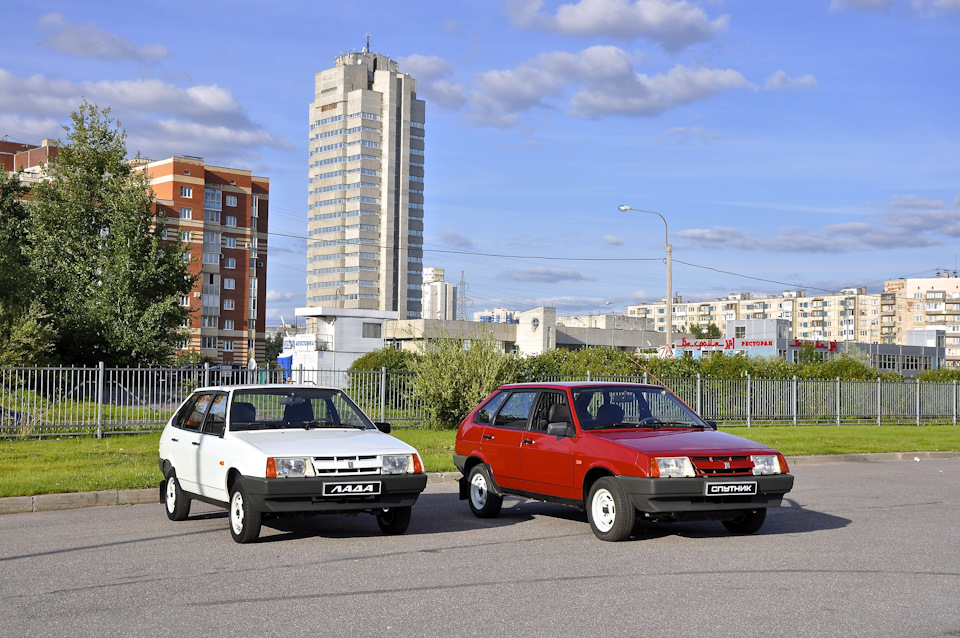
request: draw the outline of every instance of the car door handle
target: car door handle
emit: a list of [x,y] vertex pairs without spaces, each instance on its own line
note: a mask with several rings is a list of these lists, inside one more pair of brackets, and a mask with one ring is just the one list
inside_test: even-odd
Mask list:
[[193,441],[191,445],[198,446],[200,445],[199,441]]
[[480,438],[490,440],[494,440],[495,437],[492,435],[487,435],[485,434]]
[[530,439],[523,439],[522,438],[521,443],[525,444],[529,444],[531,445],[535,444],[535,441]]
[[177,438],[171,438],[171,442],[177,442],[180,440]]

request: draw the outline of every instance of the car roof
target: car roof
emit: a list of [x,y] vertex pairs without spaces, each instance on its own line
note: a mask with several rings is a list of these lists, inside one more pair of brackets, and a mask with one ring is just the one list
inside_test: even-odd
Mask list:
[[653,384],[648,384],[629,382],[586,381],[585,381],[560,381],[556,382],[536,382],[505,384],[499,387],[502,389],[534,388],[569,389],[589,387],[612,387],[635,388],[661,388],[664,386]]
[[287,390],[302,390],[306,389],[317,390],[322,390],[341,391],[341,388],[329,386],[321,386],[310,384],[298,384],[276,383],[274,384],[244,384],[224,385],[206,386],[197,388],[193,391],[222,391],[227,392],[241,390],[271,389],[272,390],[280,389]]

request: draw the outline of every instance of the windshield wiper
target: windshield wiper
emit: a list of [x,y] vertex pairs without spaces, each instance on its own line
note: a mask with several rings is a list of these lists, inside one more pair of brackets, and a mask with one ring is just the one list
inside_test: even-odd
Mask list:
[[367,429],[365,425],[361,424],[353,424],[339,423],[328,420],[317,419],[319,420],[306,421],[300,424],[299,425],[305,429],[310,429],[314,427],[344,428],[345,429]]

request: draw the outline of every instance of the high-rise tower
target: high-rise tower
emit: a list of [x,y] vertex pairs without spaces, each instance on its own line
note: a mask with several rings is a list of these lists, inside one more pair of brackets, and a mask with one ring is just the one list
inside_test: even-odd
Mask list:
[[420,318],[423,262],[423,222],[425,103],[416,97],[416,80],[398,70],[397,61],[369,51],[369,41],[362,51],[339,55],[334,67],[315,74],[315,101],[310,104],[307,272],[307,306],[396,311],[399,319]]

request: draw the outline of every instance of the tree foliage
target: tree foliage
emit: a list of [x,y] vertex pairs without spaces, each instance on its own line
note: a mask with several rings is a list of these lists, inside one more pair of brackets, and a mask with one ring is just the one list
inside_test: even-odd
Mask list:
[[36,184],[27,200],[26,239],[23,250],[35,297],[48,324],[58,362],[83,365],[103,361],[112,366],[168,362],[183,336],[179,328],[187,318],[187,311],[178,305],[178,297],[190,292],[194,279],[187,273],[180,243],[163,241],[164,215],[155,213],[153,195],[144,172],[134,170],[126,160],[125,133],[109,115],[110,111],[84,102],[72,116],[65,141],[58,141],[59,155],[44,169],[49,180]]
[[349,368],[350,371],[379,371],[384,368],[389,372],[410,372],[417,358],[417,354],[413,352],[389,347],[385,347],[365,354],[354,361]]

